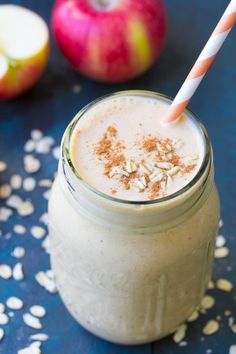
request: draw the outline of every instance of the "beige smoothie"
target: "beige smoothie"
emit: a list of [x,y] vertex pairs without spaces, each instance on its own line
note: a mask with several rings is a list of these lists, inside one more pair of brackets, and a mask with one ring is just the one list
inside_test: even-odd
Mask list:
[[111,95],[94,102],[80,111],[68,127],[62,140],[62,154],[59,164],[58,175],[54,183],[49,202],[49,233],[51,248],[51,260],[60,294],[68,310],[79,323],[94,334],[113,342],[124,344],[137,344],[149,342],[163,337],[171,333],[192,314],[201,300],[211,276],[215,239],[219,217],[219,202],[214,180],[214,173],[211,146],[205,129],[190,111],[186,110],[183,116],[175,124],[163,125],[162,119],[171,102],[167,97],[145,91],[130,91]]
[[168,109],[168,104],[163,100],[131,96],[118,98],[100,103],[90,110],[78,123],[73,134],[71,144],[71,155],[73,163],[81,177],[90,185],[102,192],[117,198],[136,201],[157,199],[171,194],[181,189],[191,181],[201,166],[204,147],[199,131],[193,121],[183,114],[177,124],[163,124],[162,121]]

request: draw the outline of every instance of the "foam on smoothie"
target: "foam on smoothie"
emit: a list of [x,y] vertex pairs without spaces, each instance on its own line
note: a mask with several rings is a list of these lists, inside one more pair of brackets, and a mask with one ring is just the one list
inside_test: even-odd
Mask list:
[[97,103],[79,119],[72,133],[70,151],[72,161],[78,173],[89,185],[106,194],[118,198],[133,201],[140,201],[157,199],[172,194],[186,186],[196,175],[201,165],[204,153],[204,145],[201,131],[192,118],[184,115],[174,124],[163,124],[162,120],[166,113],[170,103],[164,98],[152,98],[136,95],[132,96],[108,98]]

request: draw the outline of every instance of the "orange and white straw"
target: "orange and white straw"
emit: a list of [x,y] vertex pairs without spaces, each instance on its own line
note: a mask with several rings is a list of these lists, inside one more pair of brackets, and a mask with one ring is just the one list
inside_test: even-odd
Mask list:
[[166,116],[163,121],[166,123],[178,119],[188,104],[191,98],[195,92],[202,80],[215,58],[217,54],[224,42],[230,31],[234,25],[236,21],[236,0],[231,0],[227,8],[208,41],[205,46],[190,72],[171,105]]

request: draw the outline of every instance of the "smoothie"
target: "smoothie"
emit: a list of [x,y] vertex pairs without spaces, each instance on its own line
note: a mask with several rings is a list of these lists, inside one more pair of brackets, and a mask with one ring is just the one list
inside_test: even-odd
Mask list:
[[98,104],[86,113],[78,123],[74,130],[71,142],[71,155],[73,163],[81,177],[89,184],[103,193],[122,199],[138,201],[157,199],[172,194],[181,189],[191,181],[198,171],[201,165],[204,152],[204,144],[197,125],[187,115],[182,115],[178,122],[174,124],[163,124],[162,120],[168,110],[168,104],[163,100],[157,100],[153,98],[129,96],[130,97],[115,98]]
[[161,121],[171,101],[166,97],[146,91],[130,91],[111,95],[92,103],[79,112],[67,128],[62,143],[62,154],[59,164],[58,175],[53,185],[49,203],[49,231],[52,265],[61,297],[69,311],[80,324],[93,333],[110,341],[123,344],[141,344],[161,338],[171,333],[192,314],[201,301],[211,276],[215,240],[219,217],[219,203],[214,178],[212,151],[206,131],[190,111],[186,110],[180,120],[173,125],[163,125]]

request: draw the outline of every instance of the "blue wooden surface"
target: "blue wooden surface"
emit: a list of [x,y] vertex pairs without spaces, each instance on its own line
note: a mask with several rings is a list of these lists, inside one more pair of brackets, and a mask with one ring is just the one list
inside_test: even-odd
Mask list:
[[[23,96],[13,101],[0,103],[0,159],[9,163],[9,169],[0,176],[0,183],[7,181],[12,174],[17,172],[24,176],[22,160],[24,143],[29,136],[31,129],[38,128],[55,138],[58,144],[66,126],[77,111],[91,100],[107,93],[125,89],[145,89],[157,91],[174,96],[228,2],[224,0],[207,1],[203,0],[165,0],[169,16],[169,35],[166,47],[158,62],[144,76],[125,84],[110,86],[95,83],[79,76],[71,68],[63,59],[53,43],[49,64],[42,78],[34,88]],[[26,311],[34,302],[44,305],[48,313],[43,322],[45,332],[49,334],[50,340],[41,347],[44,354],[176,354],[180,353],[197,354],[205,353],[210,348],[214,354],[227,354],[231,344],[236,344],[236,335],[228,328],[226,320],[223,315],[224,309],[230,309],[236,318],[235,292],[225,293],[213,290],[212,292],[217,300],[215,307],[197,321],[189,325],[186,339],[188,346],[179,348],[170,337],[153,344],[135,347],[119,346],[98,339],[81,328],[69,315],[58,296],[49,294],[36,283],[33,274],[40,270],[49,268],[49,258],[41,248],[40,241],[32,238],[27,231],[27,235],[13,235],[9,240],[3,236],[0,241],[0,263],[16,264],[16,262],[10,255],[16,244],[26,247],[26,255],[23,260],[27,279],[21,282],[0,280],[0,302],[4,302],[12,294],[24,298]],[[223,233],[231,250],[230,256],[215,263],[214,277],[225,277],[231,280],[236,287],[236,257],[235,205],[236,195],[235,191],[236,127],[236,102],[235,98],[236,86],[236,31],[234,28],[207,77],[194,97],[190,106],[200,117],[208,129],[214,148],[216,172],[216,178],[221,198],[222,214],[224,222]],[[12,354],[28,344],[28,335],[36,332],[22,324],[22,311],[18,311],[5,328],[6,335],[0,346],[0,354]],[[40,216],[47,206],[38,189],[31,198],[37,206],[37,211],[33,215],[22,219],[18,216],[13,216],[8,223],[0,223],[0,229],[4,235],[12,230],[12,226],[17,222],[25,224],[28,232],[30,226],[37,224]],[[10,2],[24,5],[36,11],[49,21],[52,0],[23,0]],[[205,337],[201,333],[204,322],[220,314],[223,318],[220,331],[213,336]],[[43,165],[36,178],[52,177],[56,167],[56,160],[51,155],[41,158]],[[76,84],[81,85],[81,93],[74,93],[71,88]],[[27,197],[27,193],[21,191],[19,195]]]

